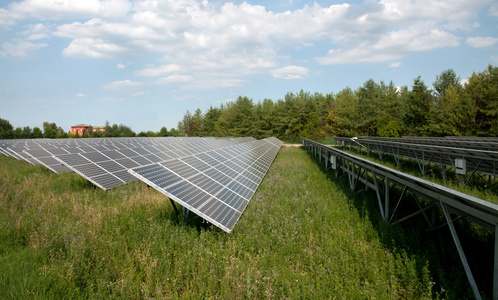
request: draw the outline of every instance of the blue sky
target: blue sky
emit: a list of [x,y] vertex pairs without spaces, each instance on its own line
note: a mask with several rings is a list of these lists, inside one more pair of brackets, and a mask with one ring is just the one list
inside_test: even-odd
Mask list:
[[418,75],[430,87],[439,73],[451,68],[463,79],[484,70],[488,64],[498,65],[498,3],[494,0],[460,0],[312,1],[106,0],[40,0],[8,1],[0,0],[0,118],[9,120],[13,126],[41,127],[44,121],[54,122],[68,132],[71,125],[83,123],[98,126],[107,122],[128,125],[136,132],[176,127],[187,110],[206,109],[243,96],[251,98],[256,102],[265,98],[274,100],[283,99],[286,93],[300,90],[323,93],[338,92],[347,86],[356,89],[369,79],[410,86]]

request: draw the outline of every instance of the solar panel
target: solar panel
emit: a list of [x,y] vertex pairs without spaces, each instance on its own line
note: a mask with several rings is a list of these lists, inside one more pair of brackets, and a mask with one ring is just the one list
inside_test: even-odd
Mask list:
[[62,164],[62,163],[54,158],[52,153],[44,149],[40,148],[41,149],[24,150],[25,153],[29,155],[40,164],[44,165],[46,167],[52,171],[56,173],[68,172],[70,169]]
[[[183,137],[178,138],[130,138],[114,141],[115,150],[111,150],[105,139],[101,140],[90,140],[67,148],[64,154],[53,155],[53,158],[99,187],[106,190],[129,181],[136,178],[126,171],[131,168],[153,164],[176,158],[188,156],[198,153],[223,147],[236,144],[236,142],[229,139],[218,139],[193,137],[189,138]],[[107,150],[98,151],[95,149],[103,149]],[[79,151],[71,151],[77,148]],[[91,148],[94,151],[88,152]]]
[[133,175],[189,210],[227,232],[231,232],[262,180],[281,147],[282,142],[274,137],[262,140],[255,140],[201,153],[186,157],[173,159],[163,162],[131,169],[128,171]]

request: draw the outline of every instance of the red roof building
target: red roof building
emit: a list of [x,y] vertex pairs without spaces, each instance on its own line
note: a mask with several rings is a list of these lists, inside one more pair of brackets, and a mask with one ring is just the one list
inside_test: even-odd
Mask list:
[[105,126],[93,126],[84,124],[80,124],[78,125],[71,126],[71,133],[73,134],[77,134],[80,136],[81,136],[86,133],[87,135],[89,132],[89,130],[91,127],[93,132],[99,131],[100,132],[105,132]]
[[71,133],[74,134],[79,134],[77,135],[81,136],[86,133],[88,133],[89,127],[91,126],[84,124],[81,124],[77,125],[71,126]]

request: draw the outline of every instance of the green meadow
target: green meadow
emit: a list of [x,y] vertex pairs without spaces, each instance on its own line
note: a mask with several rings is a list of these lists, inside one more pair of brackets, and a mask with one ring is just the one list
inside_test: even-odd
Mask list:
[[[447,229],[429,233],[421,221],[391,227],[382,222],[370,193],[352,194],[343,179],[337,180],[301,148],[283,147],[232,233],[227,234],[192,214],[187,219],[176,215],[171,203],[165,196],[137,181],[106,191],[98,189],[75,173],[55,174],[43,168],[0,155],[0,299],[64,299],[87,298],[160,299],[181,298],[238,299],[242,298],[299,299],[394,299],[473,298],[472,294]],[[470,262],[477,265],[482,272],[476,279],[488,291],[490,267],[478,259],[491,253],[492,235],[482,231],[476,240],[471,240],[476,228],[464,223],[458,228],[465,233],[461,244],[472,243],[482,250],[470,258]]]

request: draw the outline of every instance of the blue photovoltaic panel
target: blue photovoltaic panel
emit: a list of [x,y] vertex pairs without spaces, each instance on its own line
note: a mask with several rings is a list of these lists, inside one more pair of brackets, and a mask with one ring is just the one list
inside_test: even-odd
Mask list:
[[[150,165],[180,157],[185,157],[193,154],[238,144],[230,139],[219,139],[192,137],[191,138],[134,138],[120,139],[116,141],[109,139],[109,142],[114,142],[113,146],[105,141],[107,139],[91,139],[66,148],[63,154],[53,155],[53,158],[64,165],[68,168],[76,172],[97,186],[105,190],[125,183],[136,178],[126,170],[136,167]],[[186,172],[186,167],[180,164],[181,172]],[[94,149],[100,149],[98,152]]]
[[138,178],[196,214],[227,232],[231,232],[262,180],[282,145],[281,141],[275,138],[260,140],[254,140],[185,157],[173,159],[159,163],[130,169],[129,172]]

